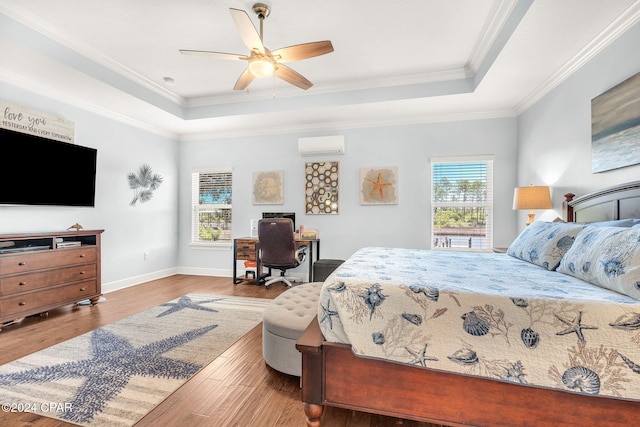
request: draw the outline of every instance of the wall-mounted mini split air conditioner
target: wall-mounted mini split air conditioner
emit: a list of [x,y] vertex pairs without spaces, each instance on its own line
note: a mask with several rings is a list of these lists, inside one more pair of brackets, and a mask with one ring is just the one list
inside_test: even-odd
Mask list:
[[301,156],[333,155],[341,155],[345,154],[345,143],[344,136],[339,135],[337,136],[328,136],[318,137],[298,138],[298,150]]

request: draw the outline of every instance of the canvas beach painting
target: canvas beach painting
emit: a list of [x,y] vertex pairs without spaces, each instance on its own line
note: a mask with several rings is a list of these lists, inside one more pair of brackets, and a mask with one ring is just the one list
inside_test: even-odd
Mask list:
[[593,99],[591,104],[592,122],[592,174],[633,165],[640,164],[640,72]]

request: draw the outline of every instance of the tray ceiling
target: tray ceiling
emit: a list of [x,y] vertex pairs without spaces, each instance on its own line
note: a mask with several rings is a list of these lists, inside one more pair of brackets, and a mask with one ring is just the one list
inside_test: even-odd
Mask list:
[[231,90],[246,63],[179,54],[179,48],[249,54],[229,13],[229,8],[245,9],[258,29],[260,23],[251,9],[254,2],[199,0],[166,1],[148,0],[0,0],[0,80],[175,138],[196,139],[481,118],[514,116],[527,108],[640,19],[639,0],[406,0],[401,2],[324,0],[317,2],[294,0],[270,1],[271,13],[264,23],[264,43],[270,50],[317,40],[331,40],[335,50],[329,54],[286,64],[315,83],[307,92],[274,78],[256,79],[246,92]]

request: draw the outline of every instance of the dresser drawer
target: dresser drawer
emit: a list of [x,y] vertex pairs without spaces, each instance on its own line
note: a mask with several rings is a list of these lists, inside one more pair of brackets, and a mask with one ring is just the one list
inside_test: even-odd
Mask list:
[[27,273],[4,277],[0,277],[0,296],[5,296],[58,285],[70,282],[92,279],[97,276],[97,266],[94,262],[93,264],[79,265],[68,267],[33,273]]
[[95,246],[88,246],[79,248],[50,250],[38,252],[23,253],[19,254],[4,256],[0,258],[0,274],[4,275],[23,272],[68,265],[95,262],[97,255],[97,251]]
[[252,250],[242,250],[238,249],[236,258],[242,260],[252,261],[256,261],[256,253],[255,248]]
[[45,311],[54,306],[59,306],[68,301],[69,304],[86,299],[97,294],[97,280],[91,280],[83,282],[45,290],[4,298],[0,300],[0,316],[4,317],[14,315],[21,318],[21,313],[30,311],[31,313],[40,308]]
[[236,240],[236,259],[246,260],[251,261],[256,261],[256,248],[257,242],[254,240]]

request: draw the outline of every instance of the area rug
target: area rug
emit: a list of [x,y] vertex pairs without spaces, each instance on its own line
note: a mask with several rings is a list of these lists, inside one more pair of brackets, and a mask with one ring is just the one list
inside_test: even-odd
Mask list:
[[189,294],[182,297],[32,354],[0,367],[0,399],[3,411],[31,412],[85,426],[117,426],[128,427],[134,424],[261,321],[264,307],[270,300],[266,299],[198,294]]

